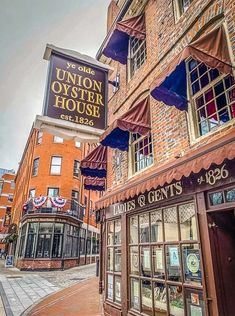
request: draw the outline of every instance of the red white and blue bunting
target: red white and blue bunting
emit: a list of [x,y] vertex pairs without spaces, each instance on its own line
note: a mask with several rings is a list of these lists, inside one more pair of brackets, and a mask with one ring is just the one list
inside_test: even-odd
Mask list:
[[50,197],[51,202],[53,205],[54,206],[59,208],[63,208],[65,205],[67,201],[65,198],[59,197]]
[[39,208],[46,202],[47,198],[47,196],[41,196],[39,197],[35,197],[32,199],[33,205],[35,208]]

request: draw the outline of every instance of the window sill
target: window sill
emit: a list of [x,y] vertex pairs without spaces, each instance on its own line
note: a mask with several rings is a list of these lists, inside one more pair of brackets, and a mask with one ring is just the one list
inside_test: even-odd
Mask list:
[[128,175],[128,180],[129,180],[137,176],[138,176],[144,172],[148,170],[152,167],[154,166],[154,161],[152,164],[145,168],[140,170],[140,171],[137,172],[133,174]]

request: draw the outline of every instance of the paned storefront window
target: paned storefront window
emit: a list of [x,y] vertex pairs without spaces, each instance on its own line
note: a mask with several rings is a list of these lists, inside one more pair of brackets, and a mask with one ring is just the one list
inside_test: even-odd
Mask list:
[[79,238],[79,228],[72,225],[66,225],[65,236],[66,240],[65,241],[65,248],[64,253],[65,257],[78,257]]
[[146,136],[142,136],[139,134],[131,134],[131,140],[132,168],[132,173],[135,173],[140,171],[144,169],[153,164],[153,155],[152,140],[151,133],[150,133]]
[[234,77],[230,75],[221,75],[217,69],[213,69],[193,59],[190,59],[187,64],[188,70],[188,75],[190,86],[190,93],[192,97],[194,118],[197,137],[204,135],[216,128],[234,119],[235,115],[235,84]]
[[117,303],[121,303],[121,220],[111,221],[107,222],[107,267],[106,271],[107,279],[106,277],[107,287],[107,291],[106,295],[107,299],[113,301]]
[[225,190],[222,190],[211,193],[209,193],[209,202],[210,206],[215,206],[226,203],[231,203],[231,202],[235,203],[235,187],[232,187]]
[[[202,297],[203,292],[200,247],[198,239],[195,207],[193,202],[186,203],[158,209],[133,216],[129,218],[129,289],[130,303],[129,308],[135,310],[144,315],[151,315],[156,316],[165,315],[180,316],[186,315],[186,310],[197,310],[198,315],[204,315],[204,305]],[[194,301],[188,299],[189,292],[192,297],[198,298],[197,303],[197,307]]]

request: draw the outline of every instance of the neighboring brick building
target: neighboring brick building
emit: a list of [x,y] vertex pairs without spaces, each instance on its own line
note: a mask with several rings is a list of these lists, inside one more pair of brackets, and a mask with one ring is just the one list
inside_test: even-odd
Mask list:
[[0,168],[0,236],[0,249],[5,249],[6,244],[1,242],[5,240],[5,238],[8,233],[8,229],[10,224],[11,218],[12,205],[14,194],[15,184],[14,179],[15,181],[15,175],[14,170],[8,170]]
[[[100,289],[104,294],[104,315],[197,315],[234,316],[233,302],[235,298],[234,282],[235,274],[234,218],[235,198],[235,85],[234,80],[235,28],[235,2],[231,0],[168,0],[164,1],[146,0],[112,1],[109,7],[108,24],[108,33],[97,54],[99,60],[110,65],[114,69],[109,78],[114,86],[109,85],[108,123],[109,127],[101,138],[101,144],[108,147],[107,190],[96,204],[101,222],[102,242]],[[113,83],[119,81],[119,87]]]
[[[98,253],[99,231],[95,222],[95,217],[91,210],[88,216],[87,206],[89,198],[89,193],[81,189],[80,162],[83,156],[83,151],[87,151],[86,145],[70,140],[65,140],[59,137],[44,133],[32,128],[22,157],[16,177],[16,184],[15,195],[13,206],[12,223],[17,225],[19,236],[16,248],[10,251],[15,253],[16,259],[16,266],[22,269],[53,269],[68,268],[80,264],[93,262],[96,258]],[[90,197],[91,205],[93,205],[96,198],[96,193],[92,193]],[[60,197],[67,200],[61,200],[57,198]]]

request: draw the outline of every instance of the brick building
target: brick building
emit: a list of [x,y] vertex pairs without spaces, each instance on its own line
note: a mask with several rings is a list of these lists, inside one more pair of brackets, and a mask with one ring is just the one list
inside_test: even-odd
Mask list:
[[[14,179],[15,181],[15,175],[14,170],[8,170],[0,168],[0,236],[0,249],[5,249],[6,246],[5,239],[8,233],[8,229],[10,224],[11,218],[11,213],[12,205],[14,194],[15,184]],[[2,244],[1,242],[2,240],[3,242]]]
[[[13,206],[12,223],[17,225],[17,230],[19,235],[17,245],[13,245],[11,252],[15,253],[16,261],[16,266],[21,269],[58,269],[69,268],[81,264],[93,262],[96,260],[98,253],[99,233],[92,210],[96,198],[96,193],[89,194],[86,190],[81,190],[82,179],[80,173],[80,162],[84,153],[90,150],[88,145],[81,145],[81,143],[71,140],[67,140],[50,134],[41,132],[34,128],[32,128],[22,157],[16,177],[16,184],[15,195]],[[88,205],[90,197],[90,211],[88,215]]]
[[235,172],[234,166],[235,150],[235,95],[234,72],[235,34],[235,3],[231,0],[168,0],[164,1],[146,0],[111,1],[108,14],[108,32],[97,54],[99,60],[110,65],[114,70],[110,76],[108,116],[108,128],[101,137],[101,144],[108,147],[107,190],[96,204],[103,234],[101,240],[102,250],[101,261],[100,290],[104,296],[104,315],[210,315],[229,316],[234,314],[233,302],[235,298],[234,284],[235,270],[234,260],[235,252],[234,242]]

